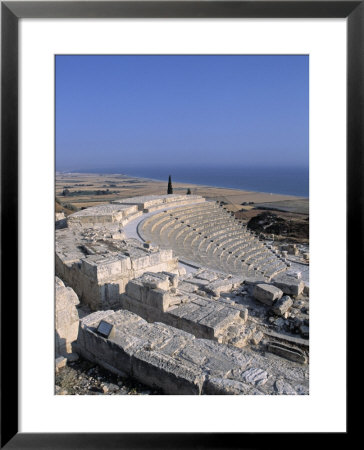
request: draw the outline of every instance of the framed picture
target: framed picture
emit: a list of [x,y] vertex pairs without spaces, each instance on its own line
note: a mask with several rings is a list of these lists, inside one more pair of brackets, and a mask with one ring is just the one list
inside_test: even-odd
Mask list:
[[[1,445],[5,448],[104,448],[106,439],[108,448],[176,447],[177,448],[239,448],[243,432],[247,445],[273,436],[272,432],[311,432],[345,432],[346,377],[345,366],[345,325],[346,303],[355,291],[361,265],[354,265],[354,249],[361,248],[362,213],[363,83],[362,70],[364,5],[360,2],[333,1],[245,2],[184,1],[46,2],[9,2],[1,4],[2,54],[2,164],[2,214],[1,383]],[[331,306],[311,304],[313,327],[312,381],[306,407],[312,414],[300,415],[294,424],[286,411],[302,407],[305,396],[277,404],[275,395],[265,399],[263,404],[258,396],[246,395],[244,425],[240,425],[238,404],[218,396],[205,396],[198,406],[190,396],[160,398],[158,411],[152,401],[146,403],[133,397],[91,396],[82,404],[80,396],[55,396],[43,375],[51,372],[53,344],[49,338],[55,330],[52,321],[54,304],[49,299],[49,289],[54,279],[54,257],[46,257],[54,248],[54,210],[51,215],[44,202],[54,202],[54,153],[48,142],[57,142],[58,125],[48,106],[54,107],[55,92],[62,78],[56,67],[66,61],[66,55],[121,54],[119,43],[129,41],[123,52],[130,55],[222,55],[265,54],[300,55],[310,61],[310,198],[314,197],[310,229],[317,252],[313,251],[312,263],[314,299],[327,298]],[[339,353],[334,378],[321,373],[335,356],[335,351]],[[321,415],[332,410],[332,424],[314,422],[316,406]],[[99,335],[106,339],[114,333],[109,323],[101,321]],[[278,424],[277,417],[267,418],[274,411],[285,411],[286,424]],[[254,423],[252,417],[264,408],[262,424]],[[82,76],[82,56],[72,57]],[[89,421],[87,414],[97,415],[99,429]],[[221,417],[221,411],[232,411],[230,422]],[[96,64],[105,70],[111,59]],[[334,404],[329,394],[338,386]],[[39,399],[37,417],[31,413]],[[242,44],[250,38],[250,52]],[[76,421],[80,414],[86,415],[83,423]],[[347,110],[345,155],[345,105]],[[52,404],[43,402],[45,397],[52,397]],[[162,58],[155,66],[165,68]],[[333,332],[336,336],[335,347],[331,342]],[[327,189],[316,194],[323,183]],[[66,419],[67,425],[61,425],[61,416]],[[198,425],[204,410],[205,420]],[[321,26],[326,38],[319,34]],[[147,88],[142,97],[149,97]],[[347,75],[347,95],[344,89]],[[118,408],[124,409],[118,418]],[[158,421],[165,416],[164,425]]]

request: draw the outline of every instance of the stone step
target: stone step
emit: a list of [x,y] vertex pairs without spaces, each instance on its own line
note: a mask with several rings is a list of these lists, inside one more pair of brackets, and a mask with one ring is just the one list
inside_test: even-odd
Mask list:
[[179,213],[175,213],[174,212],[173,217],[178,217],[178,220],[184,221],[187,223],[193,222],[197,222],[204,219],[207,216],[216,215],[216,217],[223,217],[218,210],[217,210],[213,208],[206,208],[202,209],[201,207],[201,209],[192,213],[187,214]]
[[213,203],[209,205],[190,205],[186,208],[177,208],[166,213],[160,213],[145,221],[143,228],[144,233],[151,241],[164,248],[172,248],[175,256],[213,269],[236,274],[247,273],[251,274],[260,273],[271,277],[276,273],[285,269],[275,255],[248,230],[240,222],[233,218],[226,210]]
[[172,201],[167,203],[163,203],[153,206],[148,207],[143,209],[143,213],[148,213],[161,210],[161,209],[172,208],[180,206],[190,205],[194,203],[197,204],[205,203],[205,199],[197,198],[198,199],[193,199],[176,201]]

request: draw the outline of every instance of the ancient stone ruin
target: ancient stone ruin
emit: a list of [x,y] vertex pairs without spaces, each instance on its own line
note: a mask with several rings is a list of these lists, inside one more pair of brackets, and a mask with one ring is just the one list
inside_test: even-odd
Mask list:
[[55,281],[56,298],[55,307],[55,340],[56,366],[58,369],[66,364],[66,358],[71,359],[73,358],[74,346],[78,336],[79,322],[79,315],[76,307],[79,303],[79,299],[71,287],[66,287],[62,281],[56,276]]
[[171,195],[135,197],[85,209],[59,220],[56,225],[56,352],[58,369],[74,356],[75,352],[115,374],[129,377],[168,394],[308,394],[308,349],[309,321],[308,280],[303,280],[296,262],[288,260],[288,251],[297,253],[287,246],[282,250],[271,242],[261,241],[219,204],[198,196]]

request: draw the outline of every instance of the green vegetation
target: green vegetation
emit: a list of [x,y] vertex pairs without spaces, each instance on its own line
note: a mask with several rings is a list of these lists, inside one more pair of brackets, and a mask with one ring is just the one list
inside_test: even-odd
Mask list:
[[117,191],[110,191],[109,189],[103,190],[86,190],[70,191],[66,188],[63,192],[63,196],[71,196],[69,197],[76,196],[82,196],[101,195],[109,195],[116,194],[119,192]]

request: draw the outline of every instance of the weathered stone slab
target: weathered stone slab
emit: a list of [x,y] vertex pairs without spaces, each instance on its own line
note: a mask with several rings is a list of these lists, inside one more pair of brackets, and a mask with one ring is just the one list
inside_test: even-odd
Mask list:
[[197,291],[199,287],[195,284],[188,283],[187,281],[181,281],[178,286],[178,290],[185,292],[193,293]]
[[135,279],[128,282],[125,288],[125,293],[130,297],[139,301],[144,302],[146,298],[147,292],[147,291],[144,287],[143,283],[139,280]]
[[216,337],[219,332],[220,332],[240,316],[240,312],[231,308],[224,308],[219,311],[214,311],[210,314],[199,321],[199,324],[205,326],[209,329],[211,329],[212,337]]
[[136,271],[142,269],[147,269],[151,264],[149,255],[144,255],[142,256],[138,256],[140,257],[135,256],[131,259],[132,269]]
[[151,306],[162,311],[167,311],[170,305],[170,296],[169,292],[162,289],[156,288],[158,289],[152,289],[148,291],[146,298],[146,303]]
[[271,306],[275,300],[277,300],[281,298],[283,294],[283,292],[278,288],[274,286],[266,284],[256,284],[258,285],[254,285],[253,291],[253,295],[255,299],[269,306]]
[[[200,305],[193,303],[184,303],[186,304],[181,304],[181,306],[179,306],[169,311],[169,314],[177,317],[182,318],[186,316],[191,317],[191,314],[196,312],[197,310],[198,312],[203,311],[203,310]],[[207,311],[206,314],[208,314]]]
[[[161,323],[148,323],[136,315],[124,310],[116,311],[105,311],[94,313],[82,319],[77,343],[81,355],[119,375],[130,376],[149,386],[160,388],[167,394],[186,394],[190,395],[209,394],[277,394],[274,375],[262,368],[264,358],[257,354],[253,354],[205,339],[195,339],[193,335]],[[96,332],[100,319],[114,325],[115,333],[112,338],[106,339]],[[300,382],[302,386],[301,391],[307,394],[307,389],[298,372],[287,372],[287,384]]]
[[211,282],[217,279],[218,277],[219,276],[215,273],[217,272],[213,272],[206,270],[200,270],[202,271],[198,271],[194,276],[196,278],[201,280],[205,280],[209,282]]
[[161,273],[159,273],[145,272],[139,279],[143,284],[145,287],[153,289],[156,288],[167,290],[169,289],[170,285],[170,280],[168,275]]
[[207,284],[204,288],[207,292],[211,293],[216,296],[218,296],[223,292],[228,292],[232,290],[234,288],[238,287],[243,281],[242,279],[235,277],[231,277],[233,278],[222,279],[224,280],[219,279],[215,281],[213,281]]
[[282,290],[284,294],[289,295],[297,296],[301,294],[303,291],[304,287],[304,283],[302,280],[287,276],[283,275],[277,277],[272,281],[274,285],[281,289]]
[[[120,278],[122,270],[121,260],[118,256],[102,257],[98,255],[92,255],[82,260],[82,268],[85,274],[91,278],[96,278],[98,282],[102,283],[108,281],[114,280]],[[127,262],[124,257],[123,263],[127,265]]]
[[132,358],[132,372],[134,377],[141,382],[152,387],[157,387],[161,389],[165,392],[173,395],[197,395],[201,393],[203,383],[205,376],[202,369],[195,365],[183,362],[161,352],[153,351],[139,350]]
[[107,204],[88,208],[74,213],[67,217],[67,222],[69,227],[89,225],[90,224],[101,224],[119,222],[124,218],[132,214],[137,212],[137,206],[131,206],[111,204]]

